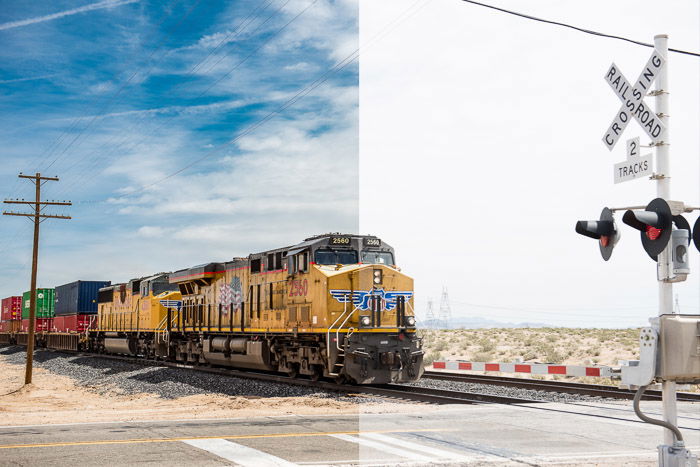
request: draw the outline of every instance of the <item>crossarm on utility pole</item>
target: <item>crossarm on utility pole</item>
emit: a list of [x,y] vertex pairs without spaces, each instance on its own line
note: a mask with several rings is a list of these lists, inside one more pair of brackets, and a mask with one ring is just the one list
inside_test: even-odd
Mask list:
[[59,181],[59,177],[44,177],[39,174],[33,175],[25,175],[21,173],[20,173],[18,178],[22,178],[36,180]]
[[[72,203],[67,201],[59,202],[52,201],[52,202],[47,201],[43,201],[39,203],[39,204],[44,205],[68,206],[72,206]],[[15,200],[4,200],[3,203],[8,204],[22,204],[35,205],[37,204],[35,201]]]
[[34,214],[28,213],[3,212],[3,215],[16,216],[21,216],[33,218],[35,217],[42,218],[46,218],[67,219],[71,219],[73,218],[69,216],[53,215],[47,215],[39,214],[38,216]]

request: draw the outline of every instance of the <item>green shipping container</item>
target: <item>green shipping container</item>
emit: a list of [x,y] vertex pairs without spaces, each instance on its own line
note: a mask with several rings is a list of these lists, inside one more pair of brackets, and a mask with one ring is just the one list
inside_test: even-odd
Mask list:
[[[55,305],[54,288],[48,289],[37,289],[36,314],[35,318],[50,318],[54,317],[54,303]],[[29,319],[30,307],[30,292],[28,291],[23,293],[22,312],[22,319]]]

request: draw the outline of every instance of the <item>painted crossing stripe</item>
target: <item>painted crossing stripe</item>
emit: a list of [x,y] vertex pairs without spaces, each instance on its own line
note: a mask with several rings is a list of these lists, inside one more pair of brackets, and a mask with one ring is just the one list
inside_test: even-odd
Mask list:
[[185,443],[194,447],[211,453],[219,457],[233,462],[236,464],[247,467],[271,467],[275,466],[286,467],[292,467],[298,465],[275,456],[243,445],[222,439],[202,439],[200,440],[186,440]]
[[583,377],[583,376],[604,377],[608,378],[613,376],[613,368],[606,366],[587,366],[565,365],[543,364],[531,364],[470,362],[458,361],[437,361],[432,364],[434,369],[478,371],[509,373],[523,373],[539,375],[557,375]]
[[365,437],[358,437],[339,434],[341,435],[330,435],[332,437],[373,449],[403,458],[427,462],[431,460],[431,458],[414,452],[407,452],[405,449],[388,445],[384,443],[372,440]]
[[[398,456],[402,458],[409,459],[413,464],[415,461],[433,463],[450,461],[453,462],[465,462],[474,461],[476,457],[430,446],[407,439],[399,438],[378,433],[361,433],[357,436],[343,435],[329,435],[335,438],[350,442],[388,454],[392,456]],[[368,460],[363,458],[359,461],[365,462]]]
[[428,454],[435,457],[431,461],[444,460],[449,460],[465,462],[472,458],[462,454],[449,451],[417,443],[413,441],[398,438],[377,433],[362,433],[359,438],[367,438],[388,444],[394,445],[404,449],[408,449],[423,454]]

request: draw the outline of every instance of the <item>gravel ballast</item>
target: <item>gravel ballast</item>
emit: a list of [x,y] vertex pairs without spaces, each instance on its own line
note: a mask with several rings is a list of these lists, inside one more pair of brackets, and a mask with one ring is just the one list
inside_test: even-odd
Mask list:
[[[130,395],[148,393],[167,399],[206,394],[215,394],[253,398],[286,397],[311,397],[357,403],[386,402],[383,398],[350,396],[303,386],[214,374],[181,368],[164,367],[152,362],[142,361],[134,362],[105,358],[75,355],[54,351],[37,349],[34,356],[34,366],[55,374],[71,378],[75,384],[98,394],[109,394]],[[626,404],[625,400],[490,385],[423,378],[410,386],[454,391],[513,397],[549,402],[568,403],[604,403]],[[26,356],[24,346],[0,347],[0,358],[9,364],[24,365]]]
[[[346,396],[337,393],[322,391],[314,388],[213,374],[178,368],[163,367],[149,362],[132,362],[95,357],[79,356],[53,351],[37,350],[34,355],[34,366],[56,374],[71,378],[80,386],[100,394],[119,394],[123,395],[149,393],[168,399],[204,394],[218,394],[230,396],[253,397],[308,397],[332,399],[348,402],[367,402],[366,399]],[[8,364],[25,365],[26,352],[25,347],[0,347],[0,357]]]
[[432,379],[425,377],[415,383],[410,383],[411,386],[421,387],[435,389],[484,394],[520,398],[546,402],[569,403],[583,403],[628,404],[631,402],[619,399],[607,398],[585,395],[562,393],[512,387],[481,384]]

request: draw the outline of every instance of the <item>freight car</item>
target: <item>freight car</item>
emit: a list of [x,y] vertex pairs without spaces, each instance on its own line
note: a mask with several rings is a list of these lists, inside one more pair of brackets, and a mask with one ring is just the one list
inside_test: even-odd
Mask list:
[[[70,338],[70,345],[93,351],[286,373],[291,376],[306,375],[314,379],[323,377],[363,384],[416,381],[423,373],[422,341],[416,334],[413,306],[413,281],[396,266],[394,249],[377,237],[345,234],[326,234],[309,238],[296,245],[266,251],[225,262],[204,264],[170,273],[163,273],[100,289],[98,299],[98,328]],[[50,333],[44,342],[66,342],[65,335]]]

